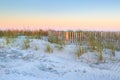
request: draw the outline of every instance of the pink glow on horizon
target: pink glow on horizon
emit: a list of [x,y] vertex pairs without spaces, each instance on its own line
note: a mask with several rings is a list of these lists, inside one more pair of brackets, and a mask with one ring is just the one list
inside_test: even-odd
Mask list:
[[29,29],[33,30],[38,29],[49,30],[47,29],[62,30],[88,30],[97,31],[95,30],[100,31],[120,31],[120,22],[119,22],[120,20],[116,18],[111,19],[107,18],[106,19],[100,18],[79,18],[81,17],[77,18],[68,18],[70,17],[65,18],[61,17],[63,18],[41,18],[43,19],[37,18],[39,19],[32,17],[34,18],[28,19],[30,18],[15,18],[17,19],[10,18],[6,18],[0,19],[0,29],[27,29],[25,30]]
[[1,27],[0,25],[0,29],[4,29],[2,30],[9,29],[18,29],[22,30],[20,29],[25,30],[29,30],[27,29],[34,30],[40,29],[47,30],[51,29],[56,30],[83,30],[87,31],[85,30],[90,31],[120,31],[120,27],[118,26],[114,27],[116,26],[110,27],[103,27],[105,26],[101,27],[91,27],[90,29],[90,26],[78,26],[80,27],[76,26],[47,26],[44,25],[40,26],[13,26],[15,27],[11,26],[13,27],[7,26]]

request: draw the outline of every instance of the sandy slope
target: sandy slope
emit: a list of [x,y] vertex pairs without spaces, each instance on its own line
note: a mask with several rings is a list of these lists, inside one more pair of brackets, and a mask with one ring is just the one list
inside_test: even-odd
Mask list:
[[[47,42],[42,40],[31,40],[31,47],[27,50],[25,50],[21,49],[21,45],[22,41],[23,40],[19,39],[12,43],[8,46],[3,47],[5,48],[0,48],[0,80],[120,80],[120,52],[116,52],[117,57],[116,55],[115,61],[110,61],[106,56],[106,60],[107,59],[105,63],[101,63],[91,62],[95,60],[93,56],[95,54],[91,52],[89,52],[87,53],[80,57],[82,58],[78,59],[77,59],[75,55],[76,46],[74,45],[67,45],[63,50],[59,50],[57,49],[55,44],[51,44]],[[51,54],[46,53],[45,50],[47,44],[50,44],[54,48],[54,52]],[[91,61],[87,61],[87,55],[89,55],[89,60]],[[37,44],[38,50],[35,50],[35,47]],[[0,40],[3,44],[3,39]],[[104,54],[107,55],[109,54]]]

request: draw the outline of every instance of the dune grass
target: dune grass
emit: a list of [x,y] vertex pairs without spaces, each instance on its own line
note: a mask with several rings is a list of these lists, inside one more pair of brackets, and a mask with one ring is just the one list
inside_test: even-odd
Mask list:
[[49,53],[53,53],[53,47],[52,46],[48,44],[46,47],[45,52]]
[[30,39],[28,37],[23,41],[22,48],[22,49],[26,49],[30,48]]

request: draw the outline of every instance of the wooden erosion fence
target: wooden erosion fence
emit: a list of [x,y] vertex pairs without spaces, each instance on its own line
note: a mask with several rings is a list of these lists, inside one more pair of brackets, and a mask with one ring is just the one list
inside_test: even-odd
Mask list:
[[120,32],[106,32],[100,31],[102,32],[93,31],[95,32],[89,31],[74,31],[76,32],[72,31],[49,31],[48,34],[48,36],[56,36],[67,44],[79,44],[80,42],[84,42],[90,40],[90,39],[94,40],[103,41],[112,42],[116,42],[120,41]]

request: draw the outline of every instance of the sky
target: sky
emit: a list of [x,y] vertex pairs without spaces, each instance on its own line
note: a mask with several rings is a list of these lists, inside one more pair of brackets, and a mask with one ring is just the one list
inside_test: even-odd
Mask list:
[[3,29],[42,29],[49,30],[47,29],[64,30],[91,30],[110,31],[120,31],[120,0],[0,0],[0,28]]

